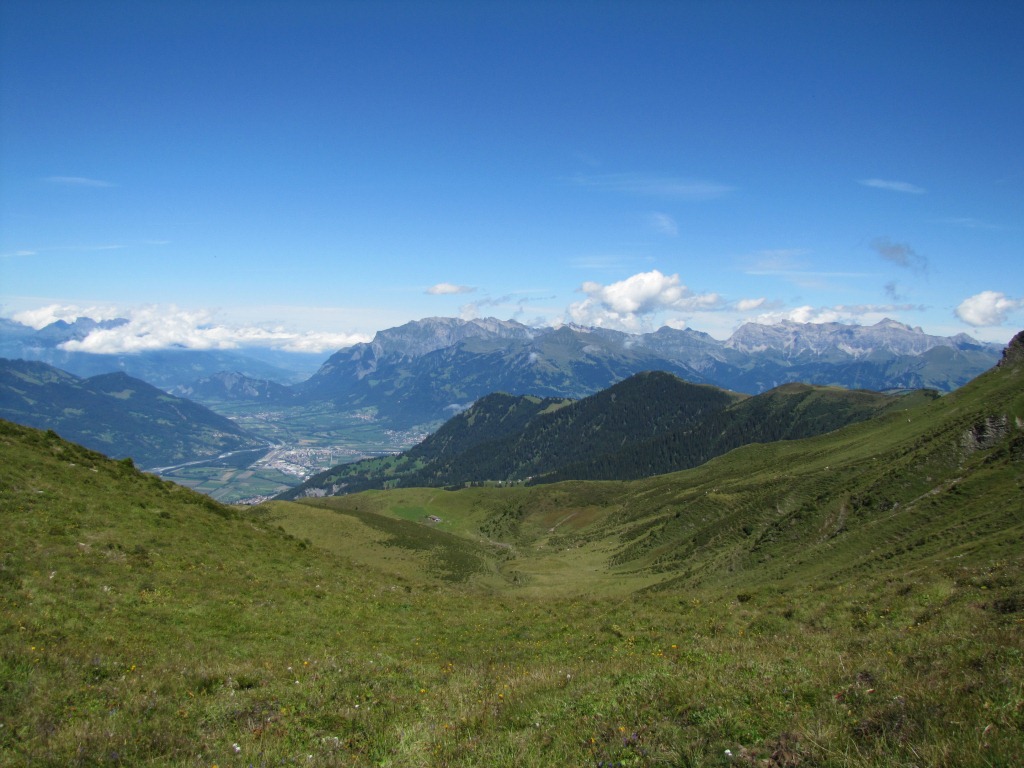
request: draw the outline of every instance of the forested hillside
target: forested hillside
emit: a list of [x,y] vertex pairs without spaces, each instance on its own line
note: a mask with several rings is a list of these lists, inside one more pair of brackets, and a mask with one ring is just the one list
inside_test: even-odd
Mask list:
[[712,458],[744,445],[796,439],[827,433],[844,426],[873,417],[893,409],[904,409],[939,397],[934,390],[922,390],[896,395],[796,384],[788,384],[759,395],[741,400],[724,409],[712,413],[692,426],[677,427],[631,446],[603,453],[596,453],[580,461],[563,465],[535,479],[539,482],[556,482],[564,480],[635,479],[698,466]]
[[452,418],[433,435],[400,456],[372,459],[336,467],[281,495],[281,499],[355,492],[374,488],[427,486],[454,487],[486,482],[551,482],[569,479],[634,479],[696,466],[743,444],[818,435],[891,409],[938,396],[932,392],[897,395],[790,384],[754,397],[684,381],[669,373],[652,371],[638,374],[595,395],[570,403],[498,394],[483,398],[462,414]]

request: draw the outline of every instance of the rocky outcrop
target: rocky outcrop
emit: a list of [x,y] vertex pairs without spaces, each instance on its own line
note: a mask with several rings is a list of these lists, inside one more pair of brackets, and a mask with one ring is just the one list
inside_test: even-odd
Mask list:
[[1001,359],[997,364],[1000,367],[1019,365],[1024,359],[1024,330],[1014,336],[1004,350]]
[[1010,419],[1005,415],[999,416],[989,416],[983,421],[976,424],[965,432],[962,438],[963,449],[968,453],[993,447],[1010,433]]

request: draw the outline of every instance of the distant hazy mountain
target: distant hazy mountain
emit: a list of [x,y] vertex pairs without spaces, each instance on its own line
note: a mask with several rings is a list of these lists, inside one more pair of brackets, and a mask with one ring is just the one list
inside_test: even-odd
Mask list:
[[690,382],[708,384],[753,395],[792,382],[883,391],[930,388],[949,392],[991,367],[999,357],[1001,345],[981,343],[964,335],[941,338],[887,319],[873,326],[784,323],[777,326],[745,325],[724,342],[697,331],[666,328],[647,334],[630,334],[612,330],[562,326],[558,328],[530,328],[511,321],[430,318],[378,333],[372,342],[344,349],[332,355],[314,376],[292,390],[299,401],[333,401],[339,409],[368,409],[401,427],[443,421],[485,395],[497,391],[546,397],[585,397],[643,370],[668,371]]
[[201,379],[189,385],[178,386],[171,390],[173,394],[201,402],[215,402],[245,400],[268,400],[279,401],[289,396],[289,388],[276,382],[264,379],[255,379],[238,372],[229,372],[223,371]]
[[890,355],[920,355],[936,347],[967,349],[979,349],[989,346],[1002,347],[998,345],[985,345],[964,334],[946,338],[926,334],[919,328],[914,328],[887,318],[872,326],[855,326],[838,323],[824,323],[816,324],[785,321],[773,325],[747,324],[740,327],[723,345],[727,348],[751,354],[770,350],[786,358],[812,357],[825,358],[851,357],[857,359],[874,356],[880,353]]
[[476,482],[551,482],[565,480],[630,480],[693,467],[742,445],[818,435],[869,418],[893,407],[905,408],[939,396],[932,390],[899,395],[791,384],[751,397],[704,385],[695,385],[663,372],[643,372],[578,402],[492,393],[449,421],[418,445],[399,456],[370,459],[333,468],[282,494],[281,498],[342,494],[383,487],[458,486]]
[[104,373],[123,372],[166,390],[191,384],[197,380],[224,371],[238,371],[247,376],[287,384],[302,381],[322,363],[324,355],[287,352],[270,348],[248,347],[243,351],[172,349],[143,351],[130,354],[100,354],[81,352],[70,352],[60,348],[65,342],[83,340],[91,331],[118,327],[127,323],[125,319],[98,321],[87,318],[79,318],[73,323],[57,321],[39,330],[7,319],[0,319],[0,357],[41,361],[79,376],[88,377]]
[[115,458],[131,457],[138,465],[148,468],[166,466],[218,455],[224,452],[262,447],[263,443],[227,419],[196,403],[169,395],[145,382],[122,373],[105,374],[85,379],[37,361],[0,359],[0,417],[24,425],[42,429],[52,429],[63,437]]

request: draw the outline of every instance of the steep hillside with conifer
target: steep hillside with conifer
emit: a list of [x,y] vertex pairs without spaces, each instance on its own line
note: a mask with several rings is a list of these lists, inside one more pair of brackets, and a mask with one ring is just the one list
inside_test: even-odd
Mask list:
[[878,414],[938,396],[931,391],[897,395],[790,384],[752,398],[706,385],[691,384],[663,371],[643,372],[592,396],[574,402],[497,394],[482,398],[469,409],[448,421],[434,434],[400,456],[371,459],[335,467],[282,494],[282,498],[338,494],[387,487],[455,487],[484,482],[552,482],[569,479],[631,480],[695,466],[743,444],[817,435]]

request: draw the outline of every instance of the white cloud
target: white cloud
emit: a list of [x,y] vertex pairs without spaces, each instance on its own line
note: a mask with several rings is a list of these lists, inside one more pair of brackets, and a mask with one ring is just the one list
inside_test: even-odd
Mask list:
[[678,226],[675,220],[667,214],[659,212],[654,212],[649,215],[649,220],[654,229],[663,234],[671,236],[678,236]]
[[68,351],[101,354],[127,354],[164,349],[221,350],[255,346],[269,347],[294,352],[318,352],[333,351],[359,342],[370,341],[370,337],[364,334],[317,332],[295,332],[282,327],[240,326],[215,322],[213,314],[205,310],[191,311],[174,307],[148,306],[124,310],[111,307],[86,307],[54,304],[34,310],[23,311],[11,316],[14,320],[39,329],[58,320],[72,322],[79,317],[89,317],[96,320],[106,320],[122,317],[129,321],[115,328],[95,330],[82,339],[65,342],[61,347]]
[[754,318],[753,322],[769,325],[787,321],[802,323],[821,323],[838,322],[858,324],[873,324],[897,314],[905,312],[919,312],[925,310],[923,306],[908,304],[862,304],[860,305],[838,305],[830,307],[817,307],[806,305],[786,310],[781,310],[765,313]]
[[910,183],[900,181],[886,180],[875,178],[866,179],[860,180],[859,183],[865,186],[908,194],[924,194],[926,190]]
[[764,297],[754,299],[742,299],[736,303],[736,308],[738,311],[745,312],[751,311],[760,307],[765,304],[766,300]]
[[1024,308],[1024,299],[1016,299],[1006,296],[1003,292],[991,291],[983,291],[964,300],[955,308],[955,315],[965,322],[976,327],[1002,325],[1005,321],[1008,313]]
[[450,295],[472,293],[477,289],[473,287],[443,282],[429,287],[425,292],[430,295]]
[[578,175],[572,180],[578,185],[600,190],[691,201],[717,199],[733,191],[733,187],[720,183],[708,181],[636,174],[607,174],[603,175]]
[[844,319],[845,315],[834,308],[824,307],[814,307],[809,304],[795,308],[765,313],[754,318],[753,322],[768,325],[776,324],[786,321],[805,323],[813,322],[817,323],[834,322]]
[[37,309],[26,310],[16,313],[11,316],[15,321],[39,330],[57,321],[64,321],[70,323],[81,317],[87,317],[98,321],[115,319],[122,316],[117,308],[112,306],[94,306],[84,307],[67,304],[51,304]]
[[643,318],[665,310],[687,311],[714,308],[722,303],[721,297],[717,293],[697,294],[681,283],[678,274],[667,276],[656,270],[636,274],[624,280],[608,285],[587,281],[581,287],[581,291],[587,294],[587,298],[570,306],[568,312],[574,322],[584,325],[602,327],[616,327],[628,330],[640,330]]

